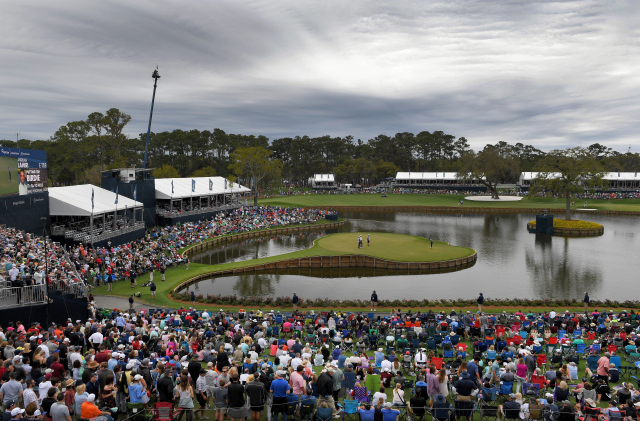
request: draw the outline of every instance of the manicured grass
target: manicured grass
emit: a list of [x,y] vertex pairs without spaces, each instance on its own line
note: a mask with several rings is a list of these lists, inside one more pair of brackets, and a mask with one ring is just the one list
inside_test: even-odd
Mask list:
[[[337,254],[354,254],[371,256],[389,260],[408,262],[425,262],[451,260],[469,256],[475,252],[470,248],[451,246],[447,242],[433,241],[433,248],[431,248],[429,239],[414,236],[388,233],[374,233],[371,238],[371,245],[367,247],[367,233],[362,232],[334,234],[318,239],[314,248]],[[363,239],[363,248],[357,248],[357,239],[360,234]]]
[[[465,195],[423,194],[389,194],[385,199],[378,194],[309,194],[311,195],[284,196],[258,200],[260,204],[266,205],[295,206],[301,206],[305,207],[314,206],[445,206],[460,207],[458,202],[463,199]],[[565,199],[539,198],[535,197],[530,199],[526,197],[518,202],[479,202],[465,201],[463,207],[504,208],[544,208],[565,209]],[[601,210],[640,211],[640,200],[632,199],[598,200],[586,200],[587,207]],[[585,200],[577,200],[575,209],[583,208]]]
[[[594,229],[601,228],[603,225],[596,223],[587,221],[577,220],[572,220],[558,219],[554,218],[553,227],[559,228],[582,229]],[[534,220],[529,222],[534,225],[536,225],[536,221]]]
[[[290,259],[317,256],[360,254],[369,255],[390,260],[423,262],[455,259],[471,255],[474,251],[469,248],[450,246],[443,242],[434,242],[434,248],[430,249],[429,240],[423,238],[405,235],[393,234],[375,234],[374,237],[379,239],[374,247],[357,248],[357,237],[360,233],[332,234],[317,241],[315,245],[311,248],[290,253],[245,261],[233,262],[217,265],[207,265],[191,263],[189,271],[185,266],[167,269],[165,275],[166,281],[162,283],[160,272],[155,272],[154,281],[157,287],[156,294],[158,298],[152,302],[148,287],[139,286],[149,280],[149,274],[145,274],[137,278],[138,286],[131,288],[130,282],[126,280],[114,283],[112,291],[107,292],[104,285],[94,289],[94,295],[112,295],[127,298],[135,292],[141,292],[143,296],[135,300],[163,307],[175,307],[180,304],[167,296],[175,286],[192,277],[210,272],[244,267]],[[202,310],[208,306],[202,305],[197,307]],[[329,239],[320,246],[320,240]],[[362,238],[366,245],[366,232]]]

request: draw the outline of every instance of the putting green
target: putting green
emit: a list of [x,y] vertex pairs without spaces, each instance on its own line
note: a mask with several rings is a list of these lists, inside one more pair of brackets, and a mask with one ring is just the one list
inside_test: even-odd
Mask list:
[[[328,254],[332,253],[339,254],[355,254],[366,255],[383,259],[404,262],[428,262],[450,260],[466,257],[474,253],[473,249],[449,245],[445,242],[434,240],[432,249],[430,240],[425,238],[407,235],[386,233],[377,233],[357,232],[355,233],[341,233],[329,235],[316,240],[312,251],[318,249]],[[362,234],[363,247],[358,249],[358,238]],[[371,241],[369,247],[367,243],[367,234],[371,235]]]

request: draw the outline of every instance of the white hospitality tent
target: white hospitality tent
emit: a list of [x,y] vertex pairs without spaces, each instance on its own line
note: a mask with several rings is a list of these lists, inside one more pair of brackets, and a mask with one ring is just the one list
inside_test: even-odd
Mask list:
[[[640,177],[637,172],[608,172],[604,174],[603,179],[609,182],[609,189],[635,189],[640,188]],[[531,182],[536,179],[541,172],[522,172],[519,178],[518,184],[522,187],[522,186],[526,187],[530,186]],[[558,173],[549,173],[547,177],[550,178],[556,178],[561,175]]]
[[336,188],[337,186],[335,179],[334,174],[314,174],[312,178],[310,178],[310,183],[313,188]]
[[[136,211],[140,211],[140,219],[137,224],[144,226],[142,219],[143,204],[111,191],[89,184],[64,187],[49,187],[49,201],[50,215],[55,222],[52,223],[52,235],[63,235],[67,231],[79,231],[98,236],[110,232],[118,236],[118,229],[136,225]],[[132,215],[132,221],[127,220],[130,211]],[[56,222],[64,224],[59,226],[55,226]],[[96,219],[100,220],[97,224],[93,222]]]
[[250,192],[250,189],[236,183],[232,183],[223,177],[215,177],[170,178],[162,179],[155,179],[155,196],[157,201],[170,201],[170,208],[173,208],[173,202],[177,200],[188,203],[190,208],[193,208],[193,201],[195,198],[202,207],[202,199],[206,197],[206,205],[210,207],[212,202],[217,205],[226,204],[235,197],[242,194]]
[[477,184],[477,180],[464,180],[455,170],[450,172],[398,172],[396,175],[396,180],[395,184],[400,186],[409,185],[422,185],[445,184]]

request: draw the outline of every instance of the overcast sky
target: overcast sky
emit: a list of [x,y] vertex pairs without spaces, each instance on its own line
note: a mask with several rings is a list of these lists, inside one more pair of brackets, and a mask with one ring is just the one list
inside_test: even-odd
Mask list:
[[228,133],[261,134],[274,138],[299,135],[352,136],[365,140],[380,134],[442,130],[457,137],[465,136],[475,148],[500,141],[529,143],[544,149],[600,142],[621,151],[640,152],[640,29],[640,6],[637,1],[598,0],[556,1],[517,0],[415,1],[240,1],[80,1],[3,1],[0,18],[0,138],[46,139],[67,122],[86,118],[89,113],[116,107],[133,116],[126,131],[133,136],[146,131],[153,84],[151,73],[158,64],[160,73],[152,131],[222,128]]

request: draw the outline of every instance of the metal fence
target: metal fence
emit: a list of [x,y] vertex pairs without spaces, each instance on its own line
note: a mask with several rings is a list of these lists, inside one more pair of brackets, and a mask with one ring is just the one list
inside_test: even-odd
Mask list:
[[6,308],[27,305],[42,304],[46,303],[47,298],[46,295],[46,288],[44,284],[40,285],[34,285],[22,287],[18,287],[0,288],[0,308]]

